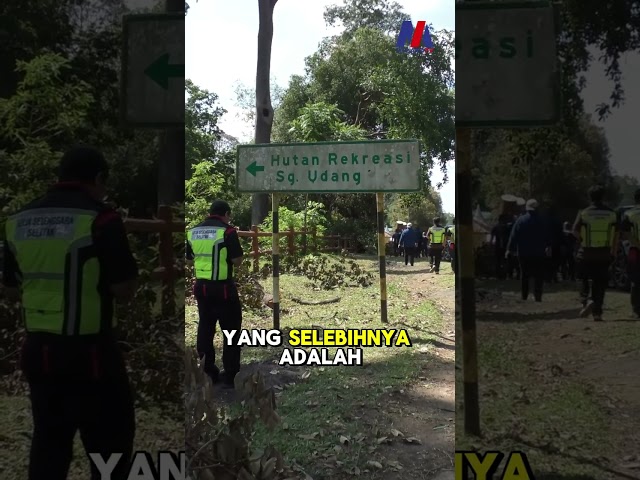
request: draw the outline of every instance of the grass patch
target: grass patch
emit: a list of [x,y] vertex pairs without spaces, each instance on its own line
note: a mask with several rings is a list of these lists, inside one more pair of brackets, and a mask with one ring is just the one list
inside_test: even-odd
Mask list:
[[[0,428],[0,477],[4,480],[23,480],[27,478],[29,450],[31,442],[32,423],[29,399],[22,397],[0,396],[0,410],[12,413],[4,416]],[[176,444],[176,440],[184,438],[184,425],[176,420],[168,418],[158,411],[145,411],[137,410],[136,415],[136,423],[137,429],[134,450],[145,450],[154,453],[163,450],[179,451],[184,449],[184,445]],[[86,456],[78,434],[75,438],[74,449],[74,456],[69,475],[67,480],[85,480],[89,478],[89,460]]]
[[[260,426],[255,433],[254,444],[259,449],[272,444],[285,455],[288,461],[298,463],[311,475],[318,475],[322,478],[342,478],[334,469],[336,460],[346,473],[354,467],[366,468],[366,462],[375,458],[378,447],[376,437],[383,434],[386,418],[385,405],[380,404],[380,397],[387,392],[400,389],[415,380],[430,357],[436,335],[443,327],[443,315],[437,307],[425,298],[415,296],[407,285],[416,278],[412,273],[400,275],[388,272],[388,324],[382,324],[380,317],[379,286],[377,281],[369,287],[341,287],[328,291],[314,289],[304,277],[285,275],[280,276],[282,329],[319,327],[328,328],[406,328],[414,348],[365,348],[363,352],[364,365],[360,367],[312,367],[304,381],[287,384],[276,393],[278,409],[283,421],[275,431],[270,432]],[[256,362],[274,362],[270,368],[277,371],[280,367],[276,364],[283,348],[255,348],[245,347],[242,359],[244,365]],[[272,328],[271,309],[260,315],[250,312],[244,312],[243,328]],[[198,319],[196,306],[188,306],[185,333],[187,346],[195,346]],[[453,295],[453,290],[445,290],[454,280],[446,263],[438,280],[444,294]],[[313,301],[341,297],[340,302],[322,305],[301,305],[290,299],[294,297]],[[364,268],[377,274],[378,265],[376,257],[358,257],[357,262]],[[222,344],[221,334],[217,333],[214,342],[219,361]],[[271,291],[271,278],[261,282],[267,291]],[[416,269],[424,270],[428,263],[416,262]],[[331,456],[334,468],[323,465]],[[240,409],[240,405],[231,405],[230,410]],[[367,478],[378,478],[372,471]]]
[[[515,347],[513,331],[505,328],[502,335],[494,329],[491,336],[481,334],[478,343],[478,363],[480,367],[480,406],[482,439],[464,435],[463,395],[457,398],[457,422],[456,449],[499,450],[505,452],[516,450],[526,452],[535,475],[559,474],[571,476],[589,475],[595,478],[604,478],[602,469],[591,466],[589,462],[600,463],[599,459],[613,455],[615,447],[611,444],[612,432],[607,412],[602,407],[603,400],[591,385],[563,375],[556,376],[527,353],[525,349]],[[461,393],[464,389],[461,369],[457,369],[459,373],[456,377],[456,390]],[[459,355],[456,361],[460,367],[462,360]]]

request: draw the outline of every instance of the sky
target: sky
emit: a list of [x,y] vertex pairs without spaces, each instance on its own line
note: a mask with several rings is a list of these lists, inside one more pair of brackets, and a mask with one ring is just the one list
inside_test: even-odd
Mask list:
[[[222,107],[228,111],[219,124],[226,133],[244,141],[250,141],[253,129],[242,118],[241,111],[236,105],[235,87],[239,83],[254,89],[257,58],[258,9],[256,1],[203,0],[191,3],[186,21],[185,75],[200,87],[216,93]],[[314,53],[323,38],[338,33],[335,29],[326,27],[323,16],[325,7],[335,4],[342,4],[341,0],[278,0],[274,12],[274,29],[272,49],[271,70],[272,81],[285,88],[291,75],[305,73],[304,59]],[[398,0],[413,22],[424,20],[432,24],[435,30],[444,28],[455,30],[455,3],[450,0]],[[454,162],[449,163],[449,181],[440,191],[444,212],[455,212]],[[442,180],[442,173],[435,167],[432,176],[432,185]]]
[[[625,103],[620,107],[612,110],[612,114],[603,122],[598,121],[597,114],[594,114],[594,120],[596,124],[604,128],[609,144],[611,156],[611,166],[618,174],[631,176],[640,179],[640,156],[638,152],[638,135],[640,135],[640,128],[637,120],[640,109],[640,54],[634,53],[625,56],[621,61],[623,76],[622,80],[625,91]],[[607,101],[613,88],[612,83],[605,77],[603,65],[596,60],[586,74],[587,86],[582,96],[586,113],[593,113],[598,105]]]

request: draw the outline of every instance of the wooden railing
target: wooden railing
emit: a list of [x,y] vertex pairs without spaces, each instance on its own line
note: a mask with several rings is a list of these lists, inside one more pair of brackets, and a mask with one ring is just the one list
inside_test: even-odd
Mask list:
[[[295,255],[299,247],[296,242],[294,237],[308,235],[308,251],[321,251],[326,252],[347,250],[350,251],[354,249],[354,244],[353,239],[345,238],[338,235],[318,235],[315,228],[305,231],[295,231],[292,226],[288,230],[280,231],[279,236],[287,239],[287,245],[286,252],[290,255]],[[259,237],[272,237],[272,232],[264,232],[259,230],[259,227],[254,225],[250,231],[238,231],[239,238],[251,238],[251,247],[249,255],[253,258],[253,272],[259,272],[259,260],[261,256],[272,254],[272,249],[260,249]],[[319,241],[326,243],[322,247],[318,248]]]
[[158,250],[159,260],[159,266],[152,271],[153,277],[162,281],[162,316],[173,316],[176,312],[176,281],[180,275],[184,274],[183,269],[177,266],[174,247],[173,234],[185,231],[185,221],[174,219],[170,206],[159,206],[156,219],[148,219],[126,218],[124,222],[127,231],[131,233],[155,233],[159,235],[159,246]]

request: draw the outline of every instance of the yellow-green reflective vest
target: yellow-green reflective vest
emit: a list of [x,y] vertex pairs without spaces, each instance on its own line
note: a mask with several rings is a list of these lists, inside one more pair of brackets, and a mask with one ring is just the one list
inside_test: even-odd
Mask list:
[[632,234],[635,240],[640,240],[640,206],[634,207],[624,212],[624,216],[630,223],[632,227]]
[[432,243],[437,244],[442,244],[445,231],[445,228],[441,227],[437,227],[433,226],[435,227],[431,227],[432,241]]
[[611,247],[613,243],[615,227],[617,222],[617,217],[615,212],[611,210],[591,207],[583,210],[580,215],[582,223],[581,232],[584,247],[589,248],[594,248]]
[[21,212],[9,218],[6,225],[7,241],[18,263],[21,276],[22,305],[26,331],[31,332],[43,332],[61,335],[88,335],[101,333],[102,326],[103,299],[98,290],[100,267],[93,249],[92,225],[98,211],[63,208],[36,208]]
[[455,226],[451,226],[450,228],[449,226],[449,231],[451,236],[450,237],[450,241],[453,243],[455,243]]
[[194,266],[196,279],[219,281],[229,280],[229,271],[227,259],[227,249],[224,243],[224,235],[227,228],[223,227],[201,226],[190,230],[188,234],[188,239],[191,245],[194,255]]

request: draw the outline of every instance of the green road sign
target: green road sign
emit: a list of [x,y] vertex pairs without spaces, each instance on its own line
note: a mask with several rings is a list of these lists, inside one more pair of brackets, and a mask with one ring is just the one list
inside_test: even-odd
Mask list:
[[468,2],[456,3],[456,62],[457,66],[456,99],[456,127],[513,126],[530,126],[555,124],[560,118],[560,78],[556,44],[556,13],[549,2],[494,2],[490,3]]
[[122,56],[122,113],[125,123],[132,126],[156,128],[179,127],[184,126],[185,56],[184,52],[185,40],[184,13],[173,14],[131,15],[124,17],[124,42]]
[[185,78],[185,64],[169,64],[169,54],[163,54],[145,70],[145,74],[166,91],[169,87],[169,78]]
[[236,178],[238,192],[334,192],[338,193],[385,192],[407,192],[420,190],[420,147],[417,140],[380,141],[245,145],[238,146]]

